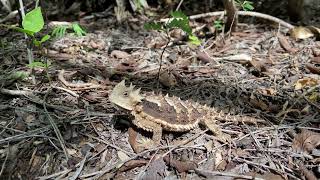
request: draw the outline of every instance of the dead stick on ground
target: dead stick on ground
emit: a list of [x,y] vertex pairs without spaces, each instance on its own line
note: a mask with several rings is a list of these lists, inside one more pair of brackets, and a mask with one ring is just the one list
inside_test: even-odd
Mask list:
[[265,180],[262,178],[260,178],[246,175],[242,175],[230,172],[226,172],[212,171],[200,169],[195,169],[195,171],[196,173],[206,177],[206,178],[211,179],[211,178],[214,179],[214,176],[224,176],[237,178],[246,179]]
[[46,116],[50,123],[60,143],[61,147],[62,148],[64,153],[66,157],[67,162],[69,159],[69,155],[66,147],[65,144],[63,137],[61,134],[61,133],[58,127],[52,118],[47,110],[46,105],[46,101],[47,97],[51,91],[51,89],[50,89],[45,96],[43,102],[43,107],[46,114]]
[[[237,14],[243,16],[249,16],[256,17],[264,19],[275,22],[289,29],[291,29],[295,27],[289,23],[286,22],[278,18],[274,17],[270,15],[265,14],[257,12],[247,11],[238,11]],[[212,12],[201,14],[190,16],[189,17],[190,20],[193,20],[206,17],[216,16],[220,16],[224,14],[226,12],[222,11],[218,11],[216,12]],[[165,22],[169,21],[169,18],[165,18],[167,19],[161,19],[160,22]]]

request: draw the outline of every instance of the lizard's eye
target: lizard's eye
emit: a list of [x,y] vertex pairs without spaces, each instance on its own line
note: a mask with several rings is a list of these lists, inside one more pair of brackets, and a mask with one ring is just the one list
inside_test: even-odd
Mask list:
[[124,91],[123,94],[124,97],[128,97],[129,95],[128,91]]

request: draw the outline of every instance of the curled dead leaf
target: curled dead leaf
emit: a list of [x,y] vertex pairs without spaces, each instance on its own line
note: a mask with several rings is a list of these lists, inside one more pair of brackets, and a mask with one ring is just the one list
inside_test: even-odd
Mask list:
[[293,38],[297,40],[298,39],[306,39],[314,36],[314,34],[311,30],[306,27],[305,27],[300,26],[296,27],[290,30],[290,36]]
[[118,50],[113,50],[110,54],[110,56],[118,59],[127,59],[130,55],[126,52]]
[[312,73],[316,74],[320,74],[320,67],[317,67],[312,64],[308,63],[307,65],[306,63],[306,68]]
[[319,84],[319,80],[312,78],[306,77],[308,78],[299,79],[295,84],[295,90],[299,90],[307,86],[311,86],[309,87],[315,86]]

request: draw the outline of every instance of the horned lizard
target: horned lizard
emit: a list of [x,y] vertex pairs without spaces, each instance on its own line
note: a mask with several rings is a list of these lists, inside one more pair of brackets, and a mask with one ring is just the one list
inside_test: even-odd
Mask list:
[[124,80],[116,85],[109,96],[110,101],[124,109],[129,110],[134,117],[133,124],[142,129],[153,133],[152,140],[156,145],[160,144],[163,130],[177,132],[184,132],[196,128],[200,124],[204,125],[222,141],[226,141],[230,138],[224,134],[216,123],[217,120],[256,123],[256,119],[246,116],[232,116],[219,112],[213,108],[190,101],[183,101],[179,98],[174,96],[170,97],[161,95],[154,95],[144,96],[140,94],[140,88],[135,90],[132,84],[127,88]]

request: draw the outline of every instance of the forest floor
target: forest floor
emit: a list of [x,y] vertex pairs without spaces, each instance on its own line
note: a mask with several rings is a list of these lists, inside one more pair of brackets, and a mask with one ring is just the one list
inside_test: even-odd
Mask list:
[[[1,29],[0,100],[0,179],[146,179],[238,179],[315,179],[320,178],[319,130],[320,126],[320,43],[314,38],[296,40],[290,37],[286,28],[264,24],[240,24],[235,32],[227,36],[217,29],[212,30],[213,17],[191,21],[192,29],[198,28],[196,34],[203,42],[200,47],[192,46],[186,42],[180,30],[170,31],[171,41],[163,54],[160,78],[158,78],[160,59],[164,47],[168,41],[164,33],[144,30],[142,25],[147,19],[143,16],[132,17],[122,25],[117,24],[115,17],[99,18],[93,22],[85,21],[81,23],[87,30],[88,34],[82,37],[76,37],[70,34],[50,41],[45,47],[45,52],[34,50],[36,59],[44,59],[50,62],[48,69],[39,67],[34,68],[36,84],[32,84],[32,78],[23,76],[28,70],[25,40],[22,35]],[[128,82],[142,88],[142,92],[159,92],[205,104],[230,115],[245,115],[266,121],[255,125],[241,123],[219,122],[222,131],[232,136],[231,142],[222,142],[204,128],[197,128],[185,133],[164,132],[161,143],[158,147],[135,153],[128,142],[130,118],[109,101],[108,97],[114,86],[124,79]],[[151,136],[147,133],[139,130],[139,140]]]

